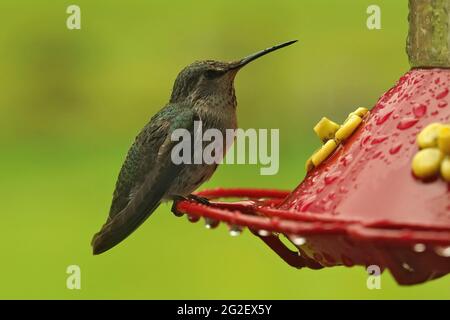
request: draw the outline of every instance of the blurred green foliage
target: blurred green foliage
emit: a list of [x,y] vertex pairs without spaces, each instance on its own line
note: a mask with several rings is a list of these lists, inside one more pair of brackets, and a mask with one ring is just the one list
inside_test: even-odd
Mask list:
[[[237,238],[230,238],[224,226],[213,232],[172,216],[169,205],[164,205],[127,241],[104,255],[92,257],[89,242],[106,218],[117,173],[130,143],[149,117],[167,102],[174,79],[181,68],[195,60],[207,58],[232,60],[277,43],[298,38],[299,43],[255,62],[241,71],[236,80],[239,121],[241,128],[280,128],[280,173],[275,176],[260,176],[258,166],[223,165],[205,187],[226,186],[251,186],[293,189],[304,176],[304,161],[319,143],[310,129],[324,114],[339,123],[358,106],[371,106],[408,68],[405,46],[407,27],[407,1],[378,0],[382,13],[382,30],[370,31],[366,28],[366,8],[373,0],[299,0],[136,1],[60,1],[2,0],[0,6],[0,148],[1,233],[0,298],[308,298],[450,298],[449,277],[412,287],[399,287],[387,272],[382,277],[382,291],[366,289],[366,274],[363,268],[335,268],[318,271],[292,269],[248,232]],[[82,272],[82,290],[69,291],[65,286],[65,269],[70,264],[80,265]],[[74,2],[81,7],[82,30],[69,31],[66,27],[66,7]]]

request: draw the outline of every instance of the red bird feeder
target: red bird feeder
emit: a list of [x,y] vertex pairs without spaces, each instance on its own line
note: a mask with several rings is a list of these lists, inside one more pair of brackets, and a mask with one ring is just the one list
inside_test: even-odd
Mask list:
[[[381,97],[373,108],[363,116],[352,134],[344,139],[331,139],[334,148],[327,157],[309,168],[307,175],[293,192],[252,189],[221,189],[199,192],[198,195],[212,199],[233,197],[245,199],[237,202],[213,202],[209,205],[188,201],[177,202],[175,206],[177,211],[188,214],[192,221],[204,216],[208,225],[213,227],[220,221],[228,223],[235,232],[246,226],[291,266],[317,269],[334,266],[377,265],[382,269],[389,269],[398,283],[404,285],[420,283],[450,273],[450,186],[446,179],[438,176],[422,179],[413,173],[412,162],[419,150],[417,135],[431,123],[448,123],[450,116],[450,45],[447,40],[450,33],[450,19],[447,13],[450,9],[450,1],[410,0],[410,31],[408,39],[408,52],[412,69],[401,78],[396,85]],[[297,252],[288,249],[279,238],[279,234],[284,234],[298,248]]]

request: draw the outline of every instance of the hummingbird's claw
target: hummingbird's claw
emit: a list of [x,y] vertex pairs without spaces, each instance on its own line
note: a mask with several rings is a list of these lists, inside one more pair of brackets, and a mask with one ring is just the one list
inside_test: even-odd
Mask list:
[[193,194],[189,194],[187,198],[194,201],[204,205],[210,205],[210,203],[208,199],[204,197],[198,196]]
[[171,209],[171,211],[175,216],[179,217],[183,216],[183,213],[178,210],[177,211],[177,206],[178,202],[183,201],[192,201],[205,205],[210,205],[210,203],[208,199],[204,197],[199,196],[192,194],[191,194],[186,197],[177,195],[173,197],[173,203]]
[[180,196],[175,196],[173,200],[173,205],[172,203],[171,211],[175,216],[179,217],[183,216],[183,213],[178,210],[176,208],[179,201],[183,201],[188,200],[186,197]]

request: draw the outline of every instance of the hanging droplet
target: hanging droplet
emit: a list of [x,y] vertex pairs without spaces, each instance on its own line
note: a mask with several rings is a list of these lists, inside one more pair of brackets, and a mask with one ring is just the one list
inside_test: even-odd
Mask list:
[[230,225],[230,229],[229,232],[230,236],[234,237],[239,236],[242,232],[242,227],[235,225],[231,226]]
[[185,214],[177,210],[172,210],[173,215],[177,217],[181,217]]
[[418,243],[413,246],[413,248],[414,252],[421,253],[425,251],[426,249],[426,245],[422,243]]
[[216,228],[219,224],[219,222],[220,221],[209,218],[205,218],[205,227],[208,229],[212,229]]
[[290,236],[289,239],[297,246],[301,246],[305,244],[306,243],[306,239],[304,237],[296,236]]
[[259,231],[257,232],[259,236],[264,237],[271,235],[271,232],[268,231],[263,229],[259,229],[261,230],[257,230]]
[[410,272],[414,272],[414,270],[410,265],[405,262],[403,264],[402,262],[402,267],[406,270]]
[[192,222],[193,223],[198,222],[200,218],[201,217],[194,215],[189,215],[191,214],[187,215],[188,219],[188,221]]
[[450,257],[450,246],[446,247],[442,247],[438,246],[439,247],[435,247],[435,250],[436,254],[442,257],[446,257],[446,258]]

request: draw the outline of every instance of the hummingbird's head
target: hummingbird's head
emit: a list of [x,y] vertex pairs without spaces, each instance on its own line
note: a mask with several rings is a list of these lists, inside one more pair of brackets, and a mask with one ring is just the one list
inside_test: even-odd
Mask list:
[[185,102],[193,105],[199,101],[206,102],[210,101],[219,102],[223,101],[229,97],[234,99],[234,79],[238,71],[244,66],[262,56],[296,42],[298,40],[294,40],[263,50],[239,60],[230,62],[223,62],[211,60],[197,61],[184,68],[178,75],[174,84],[170,101],[171,103],[180,102]]
[[177,77],[174,84],[171,98],[171,102],[181,102],[194,103],[198,100],[207,100],[215,96],[230,93],[233,88],[233,81],[238,69],[230,69],[230,63],[211,60],[206,60],[204,61],[197,61],[184,68]]

